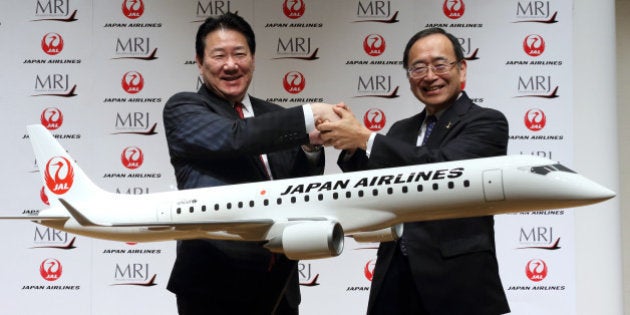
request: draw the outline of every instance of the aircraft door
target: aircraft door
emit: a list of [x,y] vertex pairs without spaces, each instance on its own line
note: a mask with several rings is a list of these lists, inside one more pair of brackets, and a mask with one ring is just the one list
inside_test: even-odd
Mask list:
[[487,202],[497,201],[501,201],[505,200],[504,190],[503,186],[502,175],[502,169],[493,169],[491,170],[485,170],[482,176],[484,196]]

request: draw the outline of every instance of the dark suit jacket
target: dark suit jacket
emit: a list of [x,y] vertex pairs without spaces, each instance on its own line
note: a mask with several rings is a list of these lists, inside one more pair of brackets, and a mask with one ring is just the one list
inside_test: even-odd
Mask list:
[[[404,237],[407,241],[408,258],[421,301],[431,314],[499,314],[510,312],[499,276],[495,252],[493,216],[472,218],[409,223],[404,225]],[[386,136],[377,134],[368,160],[364,151],[358,151],[347,161],[343,162],[345,153],[340,156],[339,164],[344,171],[348,171],[458,160],[507,154],[508,126],[505,116],[498,111],[477,106],[463,93],[459,99],[443,113],[425,145],[420,147],[416,146],[419,129],[425,117],[425,111],[394,123]],[[380,244],[368,309],[369,314],[375,298],[380,292],[382,283],[398,242],[389,242]]]
[[[301,107],[285,108],[250,96],[255,118],[240,119],[231,104],[215,95],[204,86],[196,93],[184,92],[176,94],[168,100],[163,111],[163,116],[171,161],[174,168],[179,189],[186,189],[267,180],[264,166],[259,158],[260,153],[267,153],[273,178],[278,179],[319,174],[323,173],[324,162],[323,153],[316,166],[310,164],[300,146],[309,142],[305,128],[304,115]],[[273,297],[275,288],[283,288],[288,280],[269,277],[268,270],[272,254],[256,242],[201,240],[178,241],[176,261],[167,288],[177,294],[204,294],[208,296],[239,297],[246,304],[248,296],[255,297],[265,293]],[[296,307],[299,303],[299,285],[295,276],[296,262],[290,262],[283,254],[276,263],[276,268],[285,268],[288,274],[293,273],[287,295],[289,301]]]

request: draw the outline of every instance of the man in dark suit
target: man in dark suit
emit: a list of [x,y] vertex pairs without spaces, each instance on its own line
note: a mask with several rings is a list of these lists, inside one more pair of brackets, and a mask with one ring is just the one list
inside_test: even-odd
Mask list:
[[[239,16],[230,13],[214,18],[209,18],[199,27],[196,38],[196,61],[204,83],[197,93],[189,92],[177,93],[167,101],[163,113],[167,142],[179,189],[186,189],[321,174],[325,163],[321,146],[317,146],[319,133],[315,128],[315,121],[322,119],[338,119],[329,104],[308,104],[288,109],[250,96],[246,93],[254,72],[255,38],[250,25]],[[272,254],[258,242],[203,240],[184,240],[177,243],[177,256],[167,288],[176,294],[179,313],[183,315],[198,314],[297,314],[300,297],[296,261],[291,261],[283,255]]]
[[[410,39],[404,51],[403,60],[412,92],[426,107],[417,115],[394,123],[386,135],[371,132],[358,121],[347,108],[340,107],[335,110],[343,117],[340,121],[323,123],[318,126],[326,143],[343,150],[338,163],[343,171],[350,171],[505,155],[507,151],[508,125],[504,115],[498,111],[474,105],[462,89],[466,76],[467,65],[457,38],[441,29],[433,28],[419,32]],[[499,275],[494,242],[493,216],[473,218],[407,223],[401,239],[395,242],[380,243],[368,305],[368,314],[478,314],[488,315],[508,313],[509,309]]]

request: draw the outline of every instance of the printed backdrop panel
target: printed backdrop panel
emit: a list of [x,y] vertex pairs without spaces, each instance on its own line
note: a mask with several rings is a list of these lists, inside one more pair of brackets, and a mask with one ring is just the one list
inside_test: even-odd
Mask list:
[[[0,78],[5,90],[0,96],[0,106],[10,113],[0,125],[5,149],[2,188],[0,215],[29,215],[48,207],[25,128],[29,124],[43,124],[55,135],[96,183],[108,191],[124,194],[143,194],[176,189],[163,130],[162,109],[169,97],[179,91],[196,91],[202,83],[195,63],[194,36],[203,19],[230,11],[244,16],[254,28],[257,36],[256,70],[250,94],[289,107],[311,102],[345,102],[367,127],[377,132],[386,132],[393,122],[420,112],[423,107],[410,92],[402,64],[403,49],[408,39],[422,28],[439,26],[454,34],[462,44],[468,66],[465,90],[477,104],[502,110],[510,122],[509,154],[529,154],[555,159],[570,167],[573,160],[572,1],[502,0],[477,1],[457,0],[355,0],[349,1],[315,0],[149,0],[133,1],[11,0],[0,3],[0,39],[3,43]],[[0,221],[0,228],[7,239],[0,247],[6,257],[0,265],[2,314],[176,314],[175,297],[165,289],[175,255],[175,242],[133,244],[89,239],[26,222]],[[575,314],[575,245],[572,209],[496,216],[496,237],[501,276],[513,314]],[[358,244],[349,238],[341,257],[299,262],[302,295],[301,314],[365,314],[378,244]],[[326,173],[338,173],[336,149],[326,148]]]

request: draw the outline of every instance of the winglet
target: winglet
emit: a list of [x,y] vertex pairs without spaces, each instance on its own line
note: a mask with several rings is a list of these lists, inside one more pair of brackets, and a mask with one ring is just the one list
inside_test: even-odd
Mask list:
[[59,202],[65,207],[70,214],[80,225],[85,226],[105,226],[102,224],[98,224],[92,221],[83,215],[80,211],[75,208],[62,198],[58,198]]

